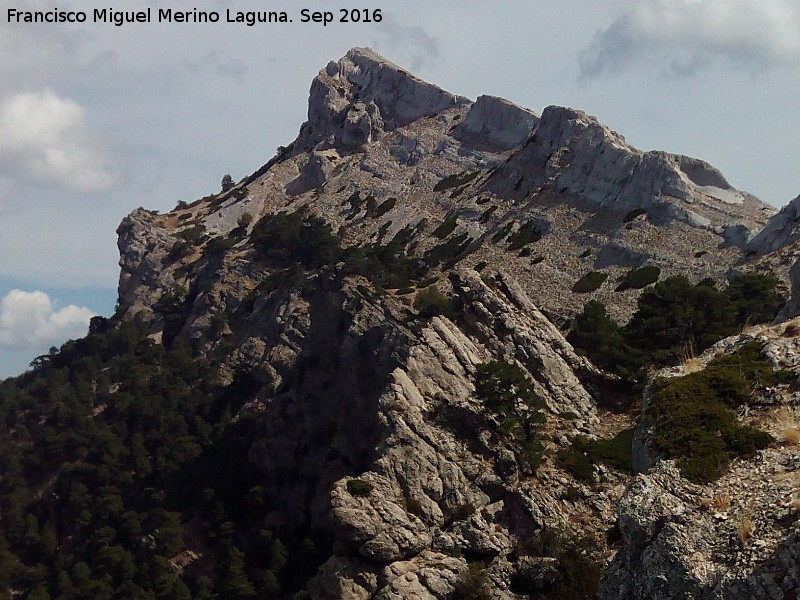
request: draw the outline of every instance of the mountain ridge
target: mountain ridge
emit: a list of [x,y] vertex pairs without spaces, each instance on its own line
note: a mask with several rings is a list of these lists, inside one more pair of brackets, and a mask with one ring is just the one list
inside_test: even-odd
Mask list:
[[[735,547],[732,520],[708,512],[724,484],[744,489],[728,495],[738,502],[771,505],[792,486],[789,480],[760,484],[766,473],[795,472],[797,448],[783,441],[776,411],[795,407],[798,393],[778,367],[800,374],[800,329],[795,296],[777,317],[778,291],[800,286],[791,243],[760,256],[749,243],[755,230],[774,231],[774,209],[731,187],[720,172],[699,159],[637,149],[582,110],[549,106],[540,115],[493,96],[481,96],[474,102],[422,81],[368,49],[354,49],[322,69],[311,85],[308,116],[295,139],[257,172],[215,193],[161,215],[139,207],[117,229],[120,254],[119,310],[111,320],[95,319],[89,336],[43,358],[32,373],[0,386],[1,457],[12,457],[2,488],[0,555],[13,546],[14,573],[0,572],[0,584],[30,597],[99,597],[102,593],[151,598],[283,598],[325,600],[586,598],[675,598],[682,590],[710,598],[731,598],[745,589],[761,600],[799,585],[797,556],[788,551],[797,522],[792,507],[752,511],[761,531]],[[703,420],[679,414],[678,423],[722,420],[733,440],[714,457],[729,468],[718,482],[692,482],[648,405],[673,410],[661,388],[693,381],[711,408],[717,388],[740,395]],[[652,344],[661,336],[682,347],[657,363],[659,381],[644,367],[631,379],[595,367],[593,351],[624,352],[613,343]],[[596,307],[582,346],[573,334],[591,306]],[[777,546],[782,580],[773,586],[769,567]],[[751,373],[774,374],[774,386],[750,381]],[[627,337],[630,315],[638,319],[640,339]],[[93,513],[85,508],[90,489],[102,497]],[[717,324],[721,309],[743,314]],[[732,376],[714,360],[739,364]],[[174,434],[147,426],[171,422]],[[704,531],[710,541],[686,547]],[[780,282],[765,273],[774,263]]]

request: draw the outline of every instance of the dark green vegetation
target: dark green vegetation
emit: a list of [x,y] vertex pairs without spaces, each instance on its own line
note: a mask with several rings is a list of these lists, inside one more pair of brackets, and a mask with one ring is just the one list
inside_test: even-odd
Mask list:
[[[429,269],[441,265],[448,269],[478,248],[478,243],[465,233],[450,238],[427,251],[422,260],[408,257],[407,247],[414,233],[413,228],[401,229],[388,244],[373,243],[362,246],[343,248],[327,223],[319,218],[295,212],[264,216],[254,226],[250,238],[259,258],[273,266],[289,269],[296,268],[297,264],[308,270],[315,270],[326,266],[337,270],[344,275],[363,275],[379,287],[391,289],[410,289],[414,282],[422,280],[427,277]],[[452,215],[440,226],[447,229],[441,233],[445,238],[455,226],[456,217]]]
[[517,250],[522,248],[528,244],[533,243],[541,239],[543,234],[538,223],[532,220],[526,222],[520,226],[519,230],[510,236],[508,240],[509,242],[508,250],[511,251]]
[[434,287],[428,287],[417,294],[414,303],[414,308],[422,318],[430,318],[440,314],[454,319],[456,312],[453,300],[442,293]]
[[372,484],[366,481],[359,479],[352,479],[347,481],[346,487],[348,492],[353,496],[358,497],[368,497],[374,488]]
[[454,266],[478,247],[477,242],[470,238],[468,233],[462,233],[445,241],[426,252],[424,258],[425,263],[431,267],[435,267],[441,264],[446,269]]
[[576,318],[567,339],[578,350],[586,354],[598,366],[631,381],[640,378],[642,368],[648,365],[662,366],[674,363],[689,350],[700,352],[725,337],[739,332],[744,324],[771,321],[783,305],[784,299],[775,292],[777,281],[773,276],[757,274],[734,275],[723,290],[718,290],[712,280],[706,279],[694,285],[684,276],[667,278],[644,291],[639,297],[636,311],[627,325],[621,327],[609,317],[601,303],[590,300]]
[[425,278],[428,269],[422,262],[408,257],[404,252],[413,232],[408,229],[402,230],[386,245],[373,244],[357,247],[343,248],[327,223],[321,219],[296,212],[264,216],[256,223],[252,231],[251,240],[259,257],[274,266],[292,268],[298,263],[304,268],[313,270],[327,266],[333,268],[339,263],[343,264],[342,273],[362,275],[381,287],[395,289],[408,286],[415,280]]
[[434,186],[433,191],[438,192],[444,191],[448,189],[459,187],[465,185],[475,179],[479,175],[479,171],[473,172],[464,172],[447,176],[442,179]]
[[491,412],[497,421],[499,434],[508,440],[515,451],[522,468],[528,472],[534,472],[541,463],[544,448],[536,428],[544,420],[540,410],[543,406],[543,402],[536,394],[532,385],[521,368],[515,364],[495,360],[477,366],[475,378],[476,395]]
[[545,589],[541,589],[542,581],[538,581],[523,570],[518,571],[512,576],[510,590],[518,594],[529,594],[531,598],[559,600],[589,600],[596,597],[602,572],[602,563],[590,554],[591,549],[599,546],[597,539],[578,533],[569,533],[551,528],[545,528],[519,544],[517,551],[518,556],[547,557],[556,559],[556,573],[552,582],[546,585]]
[[603,304],[595,300],[591,300],[584,307],[583,311],[577,315],[567,339],[577,351],[586,355],[600,368],[628,379],[636,379],[643,363],[640,355],[628,345],[625,335],[625,330],[616,323],[608,314]]
[[513,221],[507,223],[501,228],[492,235],[492,241],[497,244],[501,242],[510,232],[514,225]]
[[[77,600],[89,598],[147,599],[272,598],[301,589],[329,550],[328,536],[299,530],[271,531],[262,528],[263,518],[273,501],[246,456],[261,426],[245,412],[234,424],[231,417],[249,396],[253,383],[237,375],[232,386],[218,388],[213,369],[177,340],[169,350],[147,338],[145,325],[133,320],[113,328],[108,321],[95,320],[90,335],[36,359],[34,371],[0,383],[0,469],[0,590],[17,589],[20,598]],[[204,556],[178,573],[172,561],[188,546]]]
[[641,289],[658,281],[661,271],[659,267],[655,266],[645,266],[640,268],[630,270],[618,285],[615,291],[623,291],[629,289]]
[[444,239],[454,231],[457,225],[457,214],[454,212],[447,215],[444,220],[433,232],[434,236],[440,239]]
[[632,471],[631,460],[631,451],[634,429],[628,429],[622,431],[611,439],[605,439],[591,440],[582,436],[576,437],[571,446],[560,451],[558,457],[560,464],[577,479],[589,483],[594,480],[594,465],[601,464],[606,464],[627,472]]
[[573,293],[588,293],[596,291],[606,280],[609,274],[597,271],[592,271],[583,276],[573,285],[572,290]]
[[749,402],[754,394],[765,387],[789,382],[791,373],[774,370],[761,353],[764,345],[753,341],[745,344],[734,353],[717,358],[710,362],[704,370],[681,377],[659,380],[654,384],[652,397],[646,411],[655,419],[653,440],[659,449],[678,461],[682,474],[693,482],[706,483],[719,477],[734,457],[747,455],[764,448],[772,441],[767,433],[739,423],[735,409]]
[[380,218],[394,208],[395,204],[396,206],[397,199],[393,197],[390,197],[379,205],[376,208],[370,215],[374,218]]
[[456,584],[455,589],[452,596],[452,600],[491,600],[493,596],[491,592],[489,578],[483,563],[479,562],[470,563],[467,571]]

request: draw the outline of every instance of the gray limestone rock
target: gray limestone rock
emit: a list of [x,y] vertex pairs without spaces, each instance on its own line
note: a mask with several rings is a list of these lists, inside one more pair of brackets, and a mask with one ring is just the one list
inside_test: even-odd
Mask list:
[[781,209],[777,214],[772,217],[768,223],[750,242],[748,249],[760,255],[771,253],[792,243],[800,238],[800,196],[798,196]]
[[376,139],[383,131],[391,131],[426,116],[434,115],[446,109],[470,105],[469,99],[451,94],[419,79],[380,56],[369,48],[353,48],[339,62],[331,62],[312,82],[308,110],[308,119],[301,130],[294,152],[308,151],[319,144],[351,151]]
[[506,100],[493,96],[481,95],[470,108],[464,119],[455,129],[453,133],[456,138],[468,144],[476,144],[484,146],[491,150],[498,151],[509,150],[525,142],[531,135],[538,123],[538,116],[531,111],[521,108]]

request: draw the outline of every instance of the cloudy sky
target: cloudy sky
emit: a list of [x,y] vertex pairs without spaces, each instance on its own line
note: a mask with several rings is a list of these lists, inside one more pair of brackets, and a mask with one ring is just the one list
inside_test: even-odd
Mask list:
[[[91,314],[110,315],[114,309],[118,271],[115,229],[121,218],[137,205],[163,211],[218,190],[222,174],[231,173],[236,180],[256,169],[294,138],[304,118],[309,84],[319,69],[354,46],[371,46],[387,58],[450,91],[473,98],[484,93],[502,96],[538,112],[550,104],[568,105],[592,113],[641,149],[661,149],[703,158],[721,169],[732,184],[780,207],[800,193],[798,114],[800,94],[800,4],[795,0],[543,0],[523,3],[511,0],[365,1],[352,5],[330,1],[196,0],[194,4],[169,0],[91,0],[5,0],[0,17],[0,377],[25,370],[31,359],[68,338],[83,335]],[[225,11],[287,10],[294,23],[248,26],[233,24],[29,24],[8,22],[8,9],[29,10],[91,11],[112,6],[117,10],[173,8]],[[356,7],[382,10],[381,23],[300,23],[300,9],[322,10]]]

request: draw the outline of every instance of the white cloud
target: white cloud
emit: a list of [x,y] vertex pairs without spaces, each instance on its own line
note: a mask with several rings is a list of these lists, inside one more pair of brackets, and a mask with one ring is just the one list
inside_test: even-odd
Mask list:
[[41,291],[27,292],[14,288],[0,302],[0,348],[22,348],[39,349],[62,343],[68,339],[84,336],[87,332],[90,318],[96,313],[85,307],[80,307],[71,304],[58,309],[47,294]]
[[78,103],[66,98],[61,98],[48,89],[40,92],[14,94],[0,100],[0,168],[5,174],[23,182],[62,187],[68,190],[87,193],[108,191],[115,182],[115,171],[107,151],[88,131],[85,122],[85,111]]
[[644,58],[664,62],[675,74],[687,74],[717,58],[724,57],[737,66],[754,71],[780,66],[800,66],[800,5],[794,0],[676,0],[638,0],[629,4],[608,28],[596,34],[594,40],[582,55],[582,76],[593,77],[605,72],[618,70],[637,59]]

